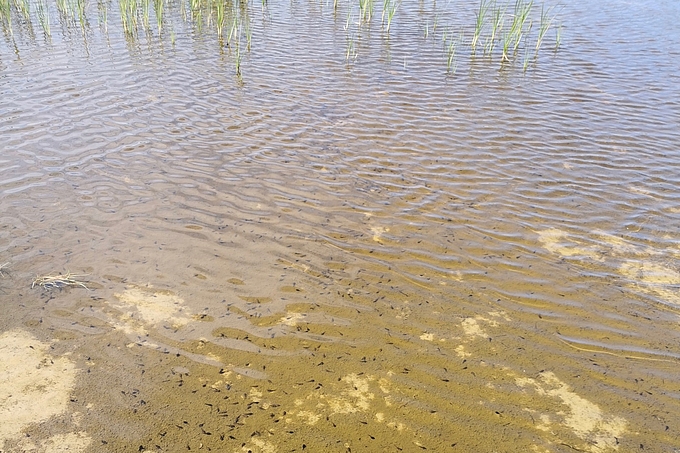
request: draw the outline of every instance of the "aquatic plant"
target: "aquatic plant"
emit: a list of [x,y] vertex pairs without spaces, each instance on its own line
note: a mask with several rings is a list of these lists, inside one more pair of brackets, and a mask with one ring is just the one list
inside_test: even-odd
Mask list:
[[78,17],[81,28],[85,28],[86,22],[87,22],[86,17],[85,11],[86,7],[86,0],[76,0],[76,8],[75,8],[78,14]]
[[460,42],[452,39],[447,43],[447,67],[446,69],[447,73],[453,74],[456,72],[457,66],[455,58],[457,48]]
[[68,4],[66,0],[56,0],[56,4],[57,10],[63,17],[67,17],[68,15],[69,7],[68,9]]
[[228,47],[231,43],[232,38],[234,38],[239,30],[239,19],[238,15],[234,10],[233,14],[233,18],[229,34],[227,40]]
[[225,23],[225,10],[226,6],[224,0],[217,0],[215,4],[216,14],[216,29],[218,38],[221,42],[223,35],[223,31]]
[[489,43],[488,53],[492,53],[494,46],[499,34],[503,27],[507,5],[503,7],[499,6],[494,8],[492,12],[492,19],[491,26],[492,24],[491,34],[490,38]]
[[511,53],[514,55],[517,51],[520,44],[525,33],[529,33],[532,27],[532,22],[530,19],[528,28],[525,31],[525,24],[529,17],[533,4],[533,0],[527,3],[522,0],[516,0],[513,16],[513,19],[509,29],[503,36],[501,62],[509,62]]
[[30,21],[30,7],[29,0],[14,0],[14,4],[16,9],[22,16],[26,21]]
[[8,33],[8,34],[12,35],[11,6],[8,0],[0,0],[0,22],[2,22],[4,28]]
[[[511,29],[514,33],[514,45],[513,50],[516,51],[522,39],[525,30],[524,28],[533,6],[533,0],[527,3],[522,0],[517,0],[515,7],[514,17]],[[532,22],[530,19],[527,33],[531,30]]]
[[373,14],[374,8],[374,0],[359,0],[359,5],[360,21],[363,23],[370,23]]
[[142,24],[144,28],[147,32],[148,33],[150,29],[150,15],[149,11],[150,7],[150,0],[141,0]]
[[485,22],[488,10],[490,6],[490,0],[481,0],[479,8],[476,14],[476,18],[475,27],[471,44],[472,51],[475,52],[478,41],[484,27]]
[[400,4],[400,0],[384,0],[383,7],[383,12],[381,21],[383,24],[385,30],[389,35],[389,32],[393,18]]
[[157,27],[157,31],[159,36],[161,35],[163,20],[164,4],[164,0],[153,0],[154,10],[156,19]]
[[552,15],[551,14],[554,8],[555,7],[551,7],[546,10],[544,4],[541,9],[540,21],[536,46],[537,53],[542,43],[544,37],[551,25],[556,16]]
[[353,21],[352,16],[352,12],[351,8],[348,8],[346,21],[343,28],[346,32],[347,31],[351,22]]
[[[447,74],[455,73],[459,57],[466,50],[474,56],[481,46],[489,60],[500,61],[504,68],[516,62],[525,72],[536,58],[551,28],[555,30],[555,51],[561,46],[562,24],[558,25],[555,7],[542,6],[536,9],[534,0],[479,0],[473,6],[474,22],[455,26],[461,30],[461,38],[454,38],[449,32],[449,26],[440,27],[439,22],[444,15],[434,2],[432,10],[419,9],[419,14],[426,14],[423,21],[425,38],[440,38]],[[174,17],[193,26],[196,33],[204,26],[216,34],[221,46],[225,40],[235,61],[237,75],[241,73],[244,54],[250,51],[253,43],[252,28],[248,11],[256,0],[179,0],[118,0],[121,21],[119,25],[127,39],[137,39],[139,21],[149,37],[152,32],[150,9],[153,1],[157,31],[159,38],[168,26],[170,42],[175,45],[176,39],[172,19],[167,14],[172,9]],[[85,0],[0,0],[0,22],[7,35],[11,35],[12,19],[21,18],[20,25],[30,27],[30,3],[35,7],[32,19],[40,25],[46,37],[51,36],[50,12],[49,3],[53,1],[59,14],[59,19],[65,27],[80,26],[84,33],[87,26],[86,14],[92,2]],[[370,33],[362,33],[371,29],[376,0],[347,0],[347,3],[333,0],[333,14],[337,21],[346,13],[344,28],[346,35],[345,61],[356,60],[359,46],[366,39],[372,39]],[[393,22],[402,18],[397,13],[402,10],[401,0],[382,0],[381,30],[389,36]],[[100,29],[108,32],[108,0],[96,0]],[[362,36],[347,31],[355,24],[359,27]],[[472,39],[462,40],[462,31],[470,32]],[[410,10],[402,14],[408,17]]]
[[47,2],[44,0],[38,0],[36,7],[36,11],[38,19],[43,31],[46,36],[51,36],[51,32],[49,18],[49,8]]
[[[473,57],[479,47],[483,47],[484,55],[492,59],[499,57],[501,65],[506,69],[509,64],[518,60],[518,55],[522,55],[521,60],[522,67],[526,72],[531,61],[537,57],[537,52],[533,52],[535,43],[540,49],[540,44],[549,29],[554,27],[556,16],[553,8],[542,7],[540,15],[534,16],[534,0],[512,0],[512,4],[506,0],[480,0],[475,13],[475,21],[472,30],[472,39],[466,43]],[[442,35],[443,50],[447,63],[447,73],[451,72],[456,57],[451,54],[458,54],[463,41],[458,41],[456,46],[449,38],[448,26]],[[535,23],[541,23],[538,39],[532,32]],[[556,29],[556,50],[559,46],[561,29]],[[426,37],[429,32],[426,25]],[[532,52],[529,48],[530,41]]]
[[119,4],[122,24],[124,32],[127,36],[132,37],[136,35],[138,18],[138,4],[137,0],[119,0]]
[[0,0],[0,18],[3,22],[11,24],[11,5],[10,0]]

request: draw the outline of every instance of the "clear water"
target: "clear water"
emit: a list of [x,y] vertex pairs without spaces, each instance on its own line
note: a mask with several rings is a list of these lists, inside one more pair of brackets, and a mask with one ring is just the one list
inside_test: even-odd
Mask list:
[[[11,34],[5,26],[0,49],[0,246],[0,287],[2,339],[33,337],[49,346],[48,357],[70,360],[77,371],[63,408],[45,421],[35,417],[5,433],[4,452],[29,450],[45,451],[60,440],[76,451],[181,451],[201,448],[216,451],[638,451],[671,452],[680,447],[680,240],[680,35],[678,2],[612,1],[557,4],[562,42],[555,52],[555,26],[548,33],[536,60],[533,51],[538,23],[514,62],[501,65],[498,47],[491,56],[469,50],[478,2],[402,2],[388,34],[380,26],[381,3],[370,25],[359,23],[359,5],[291,1],[246,5],[253,42],[241,30],[241,76],[236,74],[236,43],[216,38],[215,17],[197,16],[188,4],[167,3],[160,38],[152,9],[149,30],[125,35],[116,3],[87,4],[85,26],[50,7],[51,38],[45,38],[33,4],[30,25],[14,11]],[[77,273],[87,286],[47,290],[30,286],[36,276]],[[447,44],[464,33],[451,70],[447,72]]]

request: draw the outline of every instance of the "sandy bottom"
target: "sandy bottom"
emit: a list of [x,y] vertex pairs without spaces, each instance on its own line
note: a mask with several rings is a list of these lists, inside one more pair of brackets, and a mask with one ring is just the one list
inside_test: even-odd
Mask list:
[[[293,277],[272,277],[275,283],[263,286],[262,279],[245,280],[241,274],[213,279],[210,272],[192,272],[200,285],[223,285],[215,298],[190,299],[190,285],[136,284],[123,277],[107,276],[101,285],[52,291],[8,294],[13,303],[0,338],[0,452],[155,452],[210,451],[243,453],[402,451],[466,451],[593,452],[663,451],[679,438],[677,391],[672,385],[678,362],[643,350],[630,354],[604,349],[590,351],[537,327],[542,315],[518,310],[512,313],[476,301],[466,305],[467,291],[445,288],[436,296],[396,290],[381,298],[392,286],[362,281],[359,273],[332,283],[345,292],[328,291],[325,276],[310,267],[282,261]],[[554,229],[537,233],[544,250],[563,258],[579,257],[596,263],[609,253],[622,256],[618,270],[637,291],[666,297],[669,304],[678,303],[668,287],[680,281],[676,268],[611,237],[600,238],[598,247],[574,241],[566,232]],[[386,231],[375,230],[374,241],[382,240]],[[453,305],[447,295],[462,293]]]
[[[178,330],[195,323],[181,298],[167,292],[131,286],[110,302],[110,333],[105,336],[107,344],[78,342],[64,332],[53,343],[42,342],[26,330],[15,329],[0,335],[0,435],[6,452],[183,451],[194,450],[273,453],[287,451],[422,451],[472,451],[491,451],[488,439],[462,429],[482,430],[487,425],[490,400],[505,398],[497,407],[514,406],[515,416],[507,421],[521,431],[512,444],[528,451],[561,451],[564,445],[583,451],[596,452],[615,451],[628,430],[628,422],[578,394],[552,371],[541,372],[532,377],[473,358],[511,317],[501,312],[462,318],[447,337],[422,331],[415,340],[416,349],[450,349],[461,364],[468,363],[482,385],[466,387],[465,383],[451,383],[450,391],[460,395],[461,405],[452,411],[446,398],[436,399],[437,386],[450,381],[436,372],[409,368],[393,349],[394,365],[370,366],[381,349],[367,344],[361,347],[316,344],[308,353],[289,358],[247,359],[248,351],[226,351],[207,341],[195,340],[176,348],[153,341],[149,332],[165,323]],[[292,311],[281,317],[263,321],[280,323],[295,329],[307,317]],[[74,343],[81,359],[70,360],[71,353],[57,353],[62,343]],[[283,339],[273,342],[283,349],[288,346]],[[410,375],[419,374],[415,388]],[[441,365],[452,363],[442,356]],[[400,346],[411,347],[409,340]]]

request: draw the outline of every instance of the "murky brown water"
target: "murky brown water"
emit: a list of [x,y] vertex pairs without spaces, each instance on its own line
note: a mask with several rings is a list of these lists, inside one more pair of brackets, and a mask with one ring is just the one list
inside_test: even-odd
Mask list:
[[[143,33],[126,40],[112,3],[107,28],[97,22],[97,5],[92,3],[88,27],[53,19],[51,40],[17,22],[0,44],[0,264],[7,263],[0,276],[0,451],[78,452],[181,451],[270,452],[455,451],[467,452],[680,451],[680,77],[680,10],[677,2],[628,2],[609,0],[593,12],[590,1],[564,5],[559,15],[564,27],[560,51],[544,50],[527,71],[460,52],[456,74],[447,76],[441,29],[474,21],[475,4],[402,3],[387,40],[376,21],[370,28],[350,25],[358,57],[347,62],[346,4],[334,18],[332,4],[289,2],[251,5],[252,49],[243,55],[241,80],[235,75],[234,52],[220,47],[209,25],[201,30],[176,7],[161,38]],[[47,291],[30,285],[35,276],[68,272],[86,275],[87,287]]]

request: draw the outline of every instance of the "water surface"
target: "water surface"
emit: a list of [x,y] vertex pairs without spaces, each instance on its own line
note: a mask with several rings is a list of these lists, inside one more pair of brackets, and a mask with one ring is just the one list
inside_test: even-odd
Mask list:
[[[455,73],[448,72],[443,33],[470,35],[477,3],[403,2],[388,34],[380,28],[379,12],[371,25],[359,25],[356,6],[297,1],[247,5],[253,40],[249,52],[242,41],[241,76],[236,74],[235,44],[218,40],[214,23],[169,2],[160,36],[152,15],[150,30],[125,35],[116,4],[107,4],[108,23],[98,19],[98,4],[87,5],[87,24],[60,16],[51,3],[51,38],[45,38],[34,14],[30,27],[15,17],[11,34],[5,29],[0,48],[0,263],[9,263],[0,277],[0,353],[8,384],[1,388],[1,451],[48,451],[56,445],[70,445],[74,451],[333,451],[673,451],[680,447],[679,399],[680,321],[680,152],[679,5],[673,1],[609,2],[577,2],[559,6],[563,42],[555,53],[555,33],[550,31],[537,60],[501,65],[497,58],[458,50]],[[34,276],[70,272],[85,275],[88,288],[31,289]],[[23,389],[21,382],[53,382],[52,393]],[[35,403],[48,399],[54,403],[39,416]]]

